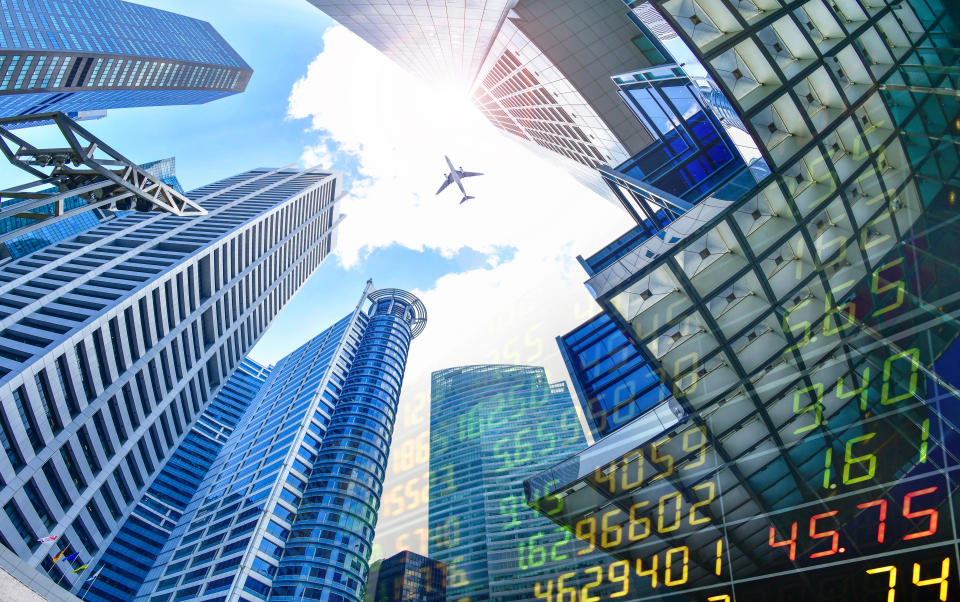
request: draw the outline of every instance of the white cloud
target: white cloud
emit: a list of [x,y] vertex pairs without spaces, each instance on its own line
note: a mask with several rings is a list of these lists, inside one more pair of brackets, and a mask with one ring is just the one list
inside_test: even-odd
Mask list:
[[[412,344],[393,449],[429,427],[424,400],[429,397],[429,372],[451,366],[480,363],[522,363],[545,366],[552,380],[567,378],[554,340],[599,310],[583,285],[585,275],[574,256],[590,254],[632,226],[625,213],[492,127],[464,96],[436,89],[407,74],[346,29],[338,26],[324,33],[324,50],[311,64],[305,77],[296,83],[290,97],[289,116],[309,119],[322,138],[304,153],[304,161],[329,159],[332,139],[339,151],[353,154],[361,176],[343,202],[342,211],[348,215],[339,232],[339,260],[346,266],[356,265],[372,249],[397,244],[416,250],[430,248],[450,256],[465,246],[487,254],[505,246],[517,249],[511,258],[498,261],[494,256],[485,268],[442,276],[430,290],[414,291],[426,304],[429,316],[426,332]],[[446,172],[444,154],[468,170],[486,172],[485,176],[466,180],[467,191],[477,198],[459,206],[460,192],[451,186],[439,196],[434,195]],[[377,537],[383,554],[393,553],[394,540],[424,518],[382,519]],[[425,483],[425,464],[402,475]],[[399,482],[393,474],[385,485],[385,493]],[[418,544],[408,536],[402,545],[416,549]],[[404,286],[404,282],[376,282],[380,286]]]

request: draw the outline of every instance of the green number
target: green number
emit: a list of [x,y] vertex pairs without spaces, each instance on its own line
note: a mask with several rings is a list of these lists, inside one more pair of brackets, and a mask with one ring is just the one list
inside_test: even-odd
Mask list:
[[528,566],[531,568],[535,568],[545,564],[547,555],[546,552],[546,548],[542,545],[535,545],[534,541],[545,536],[543,532],[539,532],[529,538],[528,543]]
[[[500,500],[500,509],[501,515],[513,517],[510,521],[502,526],[504,530],[512,528],[514,525],[519,526],[521,522],[518,517],[516,496],[510,495]],[[505,510],[505,505],[508,508]]]
[[[914,395],[917,389],[918,373],[920,361],[919,350],[917,347],[894,355],[887,359],[884,364],[883,375],[883,383],[881,397],[881,405],[890,405],[908,399]],[[890,397],[890,380],[893,362],[901,358],[909,358],[911,365],[911,369],[908,388],[907,392],[898,396]]]
[[[853,455],[853,446],[858,443],[868,441],[874,437],[877,433],[871,433],[853,438],[846,443],[845,450],[843,477],[843,483],[846,485],[853,484],[871,479],[874,477],[876,470],[876,456],[868,453],[858,456]],[[861,464],[867,461],[867,473],[857,477],[850,477],[851,467],[855,464]]]
[[[798,435],[821,426],[823,422],[822,417],[823,407],[822,403],[823,399],[823,384],[817,383],[812,386],[795,391],[793,406],[794,413],[799,415],[814,411],[814,420],[812,424],[796,429],[793,433]],[[804,393],[812,391],[816,393],[816,399],[814,403],[801,407],[800,406],[801,397]]]
[[551,562],[559,562],[569,557],[567,553],[557,554],[557,549],[562,547],[570,541],[571,533],[565,528],[561,527],[557,527],[556,530],[563,533],[563,539],[555,544],[551,547],[550,558]]

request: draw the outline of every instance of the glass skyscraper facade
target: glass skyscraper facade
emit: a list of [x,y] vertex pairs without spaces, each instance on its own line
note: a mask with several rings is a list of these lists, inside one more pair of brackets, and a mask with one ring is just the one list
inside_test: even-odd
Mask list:
[[397,289],[375,290],[370,282],[354,311],[278,362],[269,379],[218,456],[154,566],[138,600],[287,600],[360,601],[362,595],[401,384],[410,341],[425,328],[426,309],[414,295]]
[[199,418],[137,504],[98,562],[99,574],[80,593],[91,599],[122,602],[130,599],[140,588],[176,524],[183,515],[190,500],[198,489],[202,480],[243,414],[266,381],[271,370],[245,357]]
[[367,592],[364,598],[364,602],[398,602],[412,600],[420,602],[446,602],[446,567],[443,563],[409,551],[405,551],[380,561],[375,575],[371,567],[371,577],[368,581]]
[[[255,169],[191,191],[188,196],[207,210],[206,216],[190,217],[134,212],[0,266],[0,439],[5,453],[0,454],[0,537],[0,543],[65,587],[76,592],[173,453],[277,313],[331,250],[336,224],[337,176],[315,169]],[[38,539],[56,535],[56,542],[41,544]]]
[[[536,583],[548,575],[598,563],[594,555],[576,555],[571,533],[539,515],[525,504],[523,480],[587,445],[565,382],[549,383],[543,368],[530,366],[480,365],[445,369],[433,373],[431,384],[431,445],[430,456],[429,557],[447,564],[447,599],[452,601],[479,600],[530,600]],[[547,513],[556,510],[547,503],[543,504]]]
[[[960,238],[954,219],[958,172],[957,5],[937,0],[772,4],[710,0],[691,2],[631,3],[638,12],[661,14],[660,40],[677,56],[690,56],[712,86],[697,86],[733,139],[749,170],[715,188],[637,246],[623,244],[596,266],[587,283],[608,318],[658,376],[670,395],[582,452],[526,481],[528,502],[562,499],[562,509],[549,517],[573,529],[584,548],[603,547],[611,556],[602,568],[601,582],[623,579],[622,596],[634,600],[949,600],[960,592],[955,515],[960,434],[956,431],[960,373],[956,299],[960,275],[950,257]],[[559,586],[557,574],[541,588]],[[606,541],[589,537],[603,528]]]
[[174,13],[119,0],[18,0],[0,8],[4,18],[0,27],[0,117],[61,111],[71,113],[128,107],[203,103],[243,91],[252,73],[250,68],[209,23]]

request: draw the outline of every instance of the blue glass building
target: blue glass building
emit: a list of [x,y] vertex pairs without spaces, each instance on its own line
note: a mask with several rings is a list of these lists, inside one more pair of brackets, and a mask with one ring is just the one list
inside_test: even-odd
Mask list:
[[446,567],[443,563],[407,550],[386,559],[377,562],[376,573],[372,565],[364,602],[398,602],[414,600],[421,602],[446,602]]
[[164,548],[137,599],[157,601],[191,599],[360,601],[363,591],[395,415],[409,344],[425,327],[426,309],[414,295],[395,289],[374,290],[370,282],[357,308],[350,314],[278,362],[262,392],[251,405],[212,466]]
[[247,408],[251,404],[269,376],[270,370],[249,358],[245,358],[197,421],[134,508],[132,512],[97,562],[101,570],[96,578],[82,592],[87,599],[123,602],[135,595],[193,495],[197,491],[204,476]]
[[252,73],[250,68],[209,23],[170,12],[118,0],[25,0],[0,7],[4,19],[0,28],[0,117],[60,111],[70,113],[129,107],[203,103],[243,91]]
[[[529,600],[536,584],[550,576],[598,564],[597,554],[575,554],[573,535],[525,505],[523,480],[583,449],[587,445],[565,382],[550,383],[542,367],[503,365],[477,365],[450,368],[432,373],[431,385],[429,556],[448,565],[447,599],[452,601],[507,600]],[[550,513],[555,509],[545,502],[544,511]]]
[[[73,237],[109,220],[115,215],[123,215],[129,212],[111,212],[98,209],[82,212],[53,224],[43,226],[8,241],[0,245],[0,260],[4,257],[18,258],[45,247],[50,244]],[[185,192],[176,176],[174,156],[139,165],[145,170],[182,194]],[[33,219],[18,217],[0,218],[0,233],[9,232],[34,223]],[[64,200],[64,210],[68,211],[86,205],[86,201],[76,197],[70,197]],[[33,209],[33,213],[52,214],[54,209],[51,204]],[[5,204],[8,208],[11,201],[8,199]]]

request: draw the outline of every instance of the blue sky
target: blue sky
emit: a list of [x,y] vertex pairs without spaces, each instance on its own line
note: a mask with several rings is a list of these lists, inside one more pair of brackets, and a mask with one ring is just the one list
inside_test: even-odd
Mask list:
[[[246,92],[203,105],[114,110],[106,117],[83,125],[137,163],[175,155],[178,175],[186,190],[257,167],[322,165],[345,172],[346,193],[339,205],[346,218],[338,230],[337,254],[327,258],[278,316],[251,354],[258,362],[273,363],[354,309],[368,277],[379,287],[410,289],[425,302],[429,316],[426,330],[411,345],[392,447],[422,441],[429,428],[430,372],[466,364],[506,363],[544,366],[552,382],[568,378],[554,340],[600,311],[582,284],[586,276],[574,257],[592,253],[632,226],[626,214],[573,180],[549,153],[535,153],[495,130],[469,102],[464,92],[417,80],[304,0],[141,0],[145,4],[209,21],[255,70]],[[409,547],[425,553],[426,505],[380,520],[373,559]],[[434,195],[447,169],[443,157],[448,154],[457,165],[486,175],[466,181],[474,200],[462,205],[456,188]],[[383,490],[387,499],[414,482],[417,489],[427,484],[427,464],[423,462],[401,474],[391,464]],[[28,135],[51,138],[40,127]],[[0,165],[0,180],[14,175]]]

